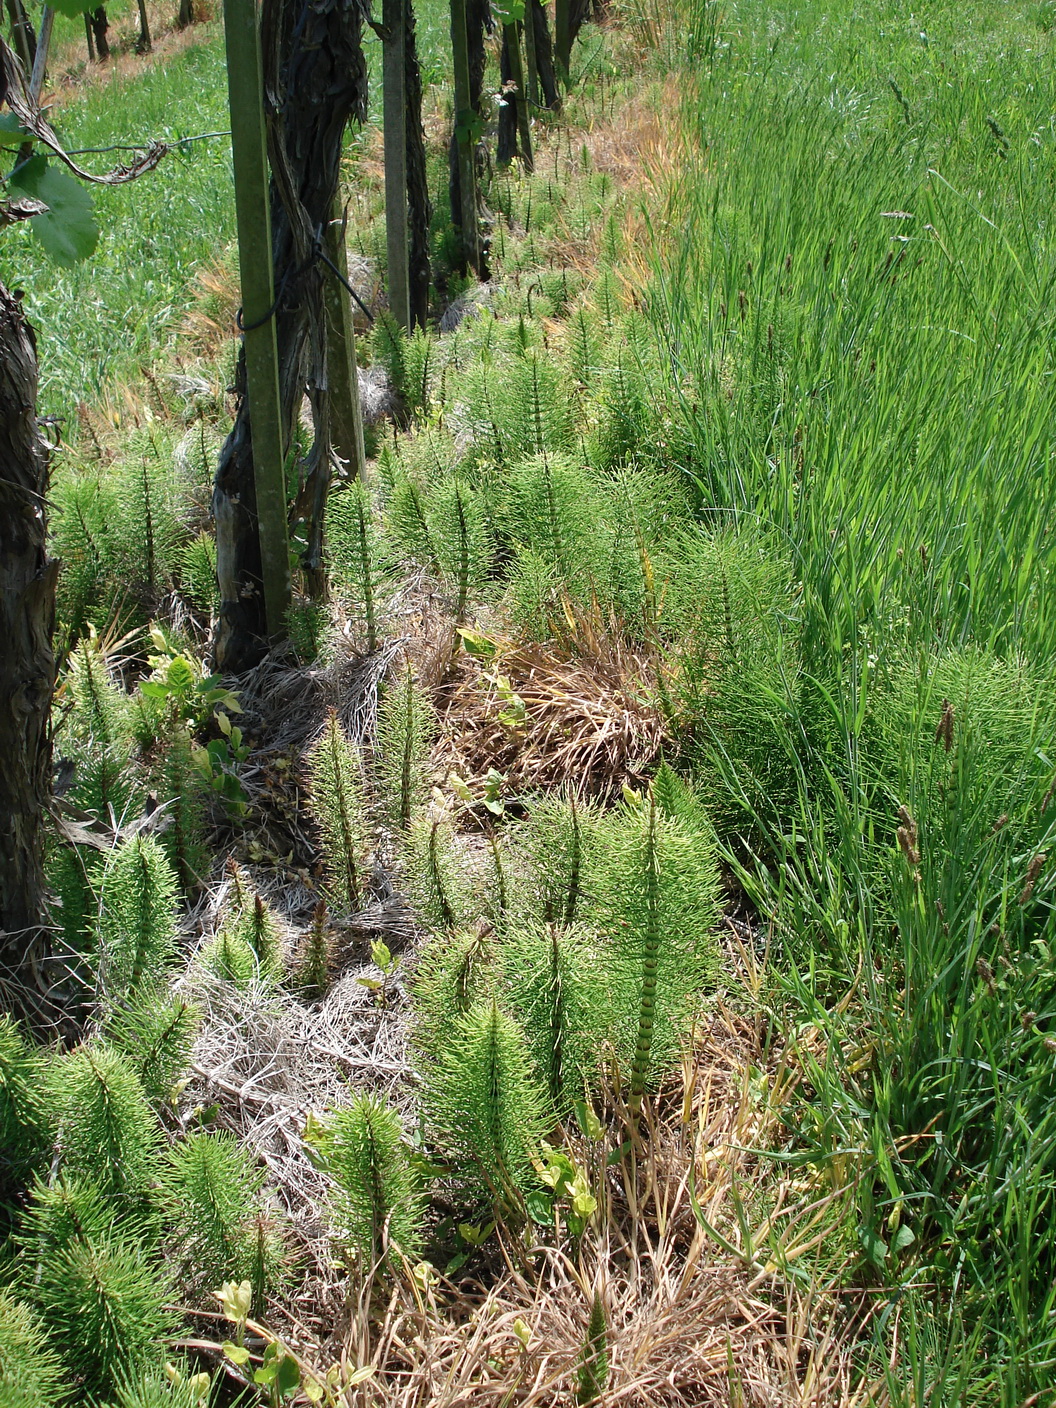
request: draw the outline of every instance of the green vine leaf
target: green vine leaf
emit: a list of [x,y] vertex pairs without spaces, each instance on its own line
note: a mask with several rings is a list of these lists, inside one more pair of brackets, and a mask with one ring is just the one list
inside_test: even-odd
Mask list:
[[94,216],[91,195],[77,180],[48,163],[44,156],[35,156],[13,172],[8,181],[8,185],[43,203],[47,208],[46,212],[33,217],[30,223],[45,252],[53,262],[63,267],[70,267],[93,254],[98,242],[99,228]]
[[70,18],[79,18],[84,8],[80,0],[49,0],[49,2],[56,11],[60,14]]

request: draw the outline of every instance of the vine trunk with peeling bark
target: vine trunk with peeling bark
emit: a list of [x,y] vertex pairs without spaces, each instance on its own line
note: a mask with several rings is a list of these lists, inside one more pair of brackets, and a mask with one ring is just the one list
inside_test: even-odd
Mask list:
[[36,412],[37,364],[34,338],[17,298],[0,284],[0,461],[4,468],[0,483],[0,637],[5,642],[0,657],[0,884],[0,988],[2,1005],[29,1005],[42,986],[41,964],[46,950],[42,918],[44,911],[43,827],[51,796],[51,746],[49,711],[56,669],[52,643],[58,563],[48,557],[46,510],[48,487],[48,452],[38,428]]
[[[301,544],[301,563],[310,587],[318,589],[322,575],[323,515],[332,469],[325,305],[325,281],[335,276],[325,257],[324,238],[337,195],[343,132],[349,120],[366,116],[366,68],[361,45],[362,10],[355,0],[322,0],[303,8],[281,0],[264,0],[260,16],[271,179],[270,194],[281,414],[287,454],[306,393],[310,404],[314,433],[312,446],[299,470],[293,529]],[[257,664],[269,646],[256,518],[252,441],[245,385],[245,357],[240,353],[236,382],[240,401],[235,423],[222,451],[213,490],[221,607],[214,653],[218,668],[235,673]]]

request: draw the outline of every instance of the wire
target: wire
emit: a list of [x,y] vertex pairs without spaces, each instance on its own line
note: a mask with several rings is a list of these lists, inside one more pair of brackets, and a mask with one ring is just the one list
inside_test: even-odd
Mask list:
[[[148,150],[149,144],[138,145],[118,144],[108,146],[69,150],[67,154],[73,156],[88,154],[103,154],[126,151],[134,152]],[[230,131],[217,131],[189,137],[178,138],[163,144],[171,150],[177,149],[186,145],[210,139],[231,136]]]

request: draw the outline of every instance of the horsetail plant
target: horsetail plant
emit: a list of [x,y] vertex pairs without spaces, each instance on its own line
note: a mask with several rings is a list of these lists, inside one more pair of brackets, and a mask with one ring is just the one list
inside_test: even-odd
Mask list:
[[525,1197],[538,1184],[533,1162],[554,1117],[544,1088],[535,1077],[521,1027],[492,1001],[472,1006],[465,1014],[449,1022],[443,1040],[430,1052],[423,1071],[422,1106],[426,1129],[452,1161],[452,1167],[469,1205],[489,1204],[496,1216],[521,1220],[525,1214]]
[[610,1027],[603,970],[593,936],[553,921],[543,924],[523,924],[504,934],[499,954],[504,1002],[521,1024],[535,1070],[544,1080],[552,1106],[562,1118],[571,1113],[597,1069],[600,1049]]
[[379,708],[375,747],[375,770],[388,813],[394,822],[404,830],[409,826],[414,809],[421,801],[426,779],[429,746],[437,728],[435,712],[424,691],[415,679],[409,659],[401,679],[386,690]]
[[106,1014],[102,1033],[106,1043],[124,1055],[132,1065],[149,1100],[156,1105],[169,1100],[176,1082],[190,1064],[191,1055],[200,1024],[200,1014],[197,1008],[175,996],[147,989],[110,1006]]
[[53,1122],[56,1129],[59,1166],[63,1171],[93,1177],[107,1195],[141,1200],[156,1170],[156,1154],[161,1132],[133,1066],[125,1056],[99,1043],[89,1042],[56,1061],[49,1072],[48,1090]]
[[368,1272],[393,1254],[414,1259],[421,1249],[424,1200],[403,1137],[399,1116],[385,1101],[369,1094],[357,1094],[348,1106],[332,1111],[326,1120],[312,1123],[306,1136],[319,1163],[332,1182],[329,1199],[332,1236],[351,1253],[360,1271]]
[[468,886],[458,866],[454,851],[454,831],[450,817],[445,813],[439,816],[420,815],[413,818],[406,834],[403,849],[405,868],[405,887],[413,905],[427,926],[435,933],[451,932],[458,927],[468,908]]
[[672,1059],[692,1020],[694,1005],[716,970],[717,954],[712,929],[718,915],[718,872],[711,834],[662,813],[652,790],[647,798],[629,801],[604,827],[606,844],[597,846],[591,885],[595,897],[588,913],[608,942],[617,1049],[629,1083],[628,1109],[632,1123],[637,1121],[646,1088],[656,1072]]
[[334,581],[339,593],[355,608],[367,653],[374,653],[378,643],[378,593],[382,583],[378,537],[369,489],[357,480],[331,495],[327,508],[327,530]]
[[101,965],[100,982],[108,1000],[119,1001],[161,981],[175,954],[177,880],[160,844],[149,836],[137,835],[116,848],[103,874],[100,896],[99,940]]
[[296,953],[291,974],[291,983],[305,1001],[320,1001],[329,987],[334,955],[328,920],[328,909],[325,901],[320,900],[315,907],[310,926]]
[[157,1361],[175,1318],[168,1307],[174,1289],[165,1268],[140,1242],[112,1232],[73,1241],[40,1261],[40,1276],[33,1288],[33,1298],[68,1374],[77,1377],[86,1402],[107,1398],[118,1376],[136,1372]]
[[279,1277],[283,1260],[282,1239],[273,1228],[266,1229],[262,1258],[258,1246],[260,1198],[264,1175],[251,1156],[226,1132],[194,1131],[175,1144],[167,1156],[160,1176],[160,1200],[182,1268],[182,1281],[204,1299],[211,1299],[212,1289],[226,1279],[252,1282],[256,1305],[263,1310],[264,1293]]
[[495,981],[495,955],[487,929],[437,934],[425,944],[418,957],[413,987],[416,1036],[420,1047],[427,1051],[443,1043],[446,1026],[455,1017],[463,1016],[474,1006],[492,999]]
[[576,1403],[578,1408],[593,1408],[600,1402],[608,1384],[609,1368],[607,1315],[600,1293],[596,1289],[592,1299],[591,1310],[583,1346],[580,1365],[577,1372]]
[[364,789],[361,755],[344,730],[335,711],[331,711],[322,731],[307,755],[312,810],[319,824],[328,894],[331,901],[341,911],[355,913],[362,907],[363,896],[360,869],[367,842],[364,818]]
[[64,1401],[62,1365],[50,1341],[44,1324],[33,1308],[0,1289],[0,1404],[7,1408],[17,1408],[24,1405],[56,1405]]

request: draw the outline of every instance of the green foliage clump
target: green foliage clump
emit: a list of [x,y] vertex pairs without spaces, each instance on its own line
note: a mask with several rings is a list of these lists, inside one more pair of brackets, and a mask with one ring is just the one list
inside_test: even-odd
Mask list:
[[386,532],[394,555],[436,574],[440,573],[440,561],[430,519],[428,489],[401,465],[396,470],[386,513]]
[[467,919],[471,907],[469,886],[457,860],[454,844],[454,831],[450,816],[419,815],[412,818],[403,844],[404,888],[413,906],[424,923],[435,933],[451,932]]
[[52,915],[61,932],[65,952],[72,970],[79,959],[85,986],[90,986],[94,977],[94,961],[97,955],[98,890],[105,862],[100,852],[93,847],[69,845],[56,842],[48,847],[46,859],[46,875],[53,898]]
[[217,563],[215,535],[207,531],[203,531],[184,545],[179,555],[179,578],[181,591],[197,612],[207,621],[211,621],[219,608],[219,591],[217,579]]
[[406,1258],[417,1258],[422,1244],[423,1197],[404,1142],[398,1114],[382,1100],[368,1094],[357,1094],[347,1107],[332,1111],[325,1122],[312,1128],[312,1140],[317,1156],[333,1184],[329,1195],[331,1229],[338,1242],[350,1251],[362,1270],[368,1271],[394,1250]]
[[45,1060],[25,1039],[17,1022],[12,1016],[3,1013],[0,1017],[0,1199],[5,1200],[24,1187],[29,1177],[45,1157],[48,1143],[48,1112],[43,1091]]
[[33,1309],[0,1289],[0,1408],[55,1408],[69,1396],[64,1390],[61,1362],[49,1342],[44,1325]]
[[72,802],[84,810],[95,813],[105,823],[123,820],[134,803],[137,791],[132,770],[129,765],[133,738],[131,710],[127,696],[112,683],[97,637],[93,632],[81,640],[71,658],[65,688],[72,705],[66,726],[75,768],[74,780],[67,795]]
[[470,602],[478,599],[484,594],[490,573],[491,547],[485,501],[480,493],[461,478],[453,477],[440,483],[431,495],[427,513],[427,527],[441,578],[452,597],[452,610],[457,622],[465,621]]
[[800,631],[787,565],[768,538],[751,529],[717,532],[702,529],[675,533],[656,564],[662,599],[658,631],[669,644],[668,667],[670,701],[683,750],[700,772],[718,829],[755,830],[755,814],[773,818],[795,803],[804,731],[817,731],[819,712],[813,705],[801,664]]
[[341,911],[354,913],[363,907],[364,895],[364,876],[367,835],[364,814],[364,786],[361,756],[333,710],[308,754],[311,806],[320,828],[328,895],[332,904]]
[[426,1052],[443,1046],[447,1025],[452,1018],[464,1015],[473,1007],[489,1001],[493,995],[495,976],[494,950],[485,933],[457,930],[453,932],[439,932],[424,945],[417,958],[413,988],[417,1042]]
[[366,485],[357,480],[329,494],[326,513],[326,533],[330,551],[331,574],[337,594],[351,611],[367,651],[372,653],[376,649],[379,637],[380,594],[384,585],[381,547],[371,495]]
[[190,1133],[170,1149],[160,1177],[160,1201],[181,1268],[181,1280],[191,1294],[205,1299],[225,1281],[251,1281],[256,1306],[263,1307],[265,1293],[276,1285],[281,1273],[284,1258],[282,1238],[268,1225],[260,1206],[263,1173],[230,1134],[199,1131]]
[[198,1009],[179,998],[149,990],[141,993],[134,993],[121,1002],[112,1004],[106,1014],[103,1032],[106,1042],[125,1057],[133,1067],[149,1100],[156,1104],[168,1100],[176,1083],[189,1065],[200,1022]]
[[577,1371],[576,1403],[579,1408],[593,1408],[601,1399],[607,1386],[609,1371],[608,1340],[608,1326],[604,1303],[599,1292],[595,1291],[592,1300],[590,1315],[584,1341],[580,1365]]
[[217,978],[240,988],[248,987],[258,976],[258,965],[253,949],[232,923],[225,923],[220,929],[213,940],[204,946],[201,952],[200,961],[203,968]]
[[114,490],[118,514],[111,533],[115,550],[114,573],[124,576],[125,587],[133,592],[142,608],[149,612],[179,574],[180,551],[189,536],[181,517],[183,498],[174,463],[174,445],[153,430],[131,438],[109,476]]
[[423,798],[427,774],[428,750],[437,728],[435,712],[425,692],[416,681],[409,661],[401,677],[386,688],[379,708],[375,743],[374,768],[387,813],[391,822],[405,829]]
[[501,364],[500,402],[507,459],[514,459],[527,455],[549,455],[568,449],[573,443],[573,425],[572,406],[563,369],[542,349],[531,348]]
[[72,469],[69,473],[56,476],[51,489],[52,507],[51,528],[54,551],[61,563],[57,592],[57,614],[67,644],[74,642],[89,626],[101,600],[105,600],[106,560],[109,548],[107,524],[114,516],[113,496],[101,485],[97,471]]
[[[208,1396],[209,1374],[204,1371],[194,1374],[184,1365],[178,1367],[167,1362],[165,1367],[151,1366],[141,1370],[138,1374],[123,1376],[116,1386],[116,1399],[114,1408],[200,1408]],[[175,1380],[170,1372],[170,1366],[178,1376]]]
[[175,955],[177,880],[160,844],[150,836],[138,835],[116,847],[103,873],[100,892],[99,931],[101,984],[108,1000],[117,1001],[159,983]]
[[203,841],[209,785],[200,762],[195,760],[195,743],[188,723],[171,716],[157,724],[157,742],[154,748],[149,772],[151,781],[171,823],[160,834],[160,843],[177,875],[180,888],[186,897],[195,893],[208,869],[208,854]]
[[543,1137],[555,1120],[545,1090],[535,1076],[524,1036],[518,1024],[493,1003],[480,1003],[449,1022],[444,1040],[434,1044],[423,1072],[422,1105],[426,1128],[452,1162],[452,1175],[469,1202],[486,1203],[508,1215],[523,1215],[525,1197],[538,1183],[533,1164]]
[[591,804],[555,795],[544,795],[532,800],[528,816],[517,837],[517,848],[522,874],[516,908],[527,917],[548,924],[571,925],[579,916],[585,901],[585,888],[598,821],[597,809]]
[[201,962],[206,969],[222,979],[243,988],[255,980],[273,984],[281,980],[285,966],[282,935],[279,919],[261,896],[252,889],[237,872],[227,913],[217,935],[202,951]]
[[302,939],[295,954],[290,975],[291,986],[298,990],[303,1000],[318,1001],[324,996],[329,986],[334,959],[334,946],[328,924],[328,912],[325,901],[320,901],[315,909],[310,927]]
[[45,1182],[38,1177],[22,1217],[17,1236],[24,1256],[35,1263],[79,1241],[91,1241],[112,1232],[125,1209],[112,1198],[108,1197],[90,1176],[61,1172],[52,1180]]
[[562,1118],[570,1114],[597,1072],[602,1045],[610,1027],[606,976],[595,936],[554,921],[544,924],[522,924],[505,933],[499,950],[504,1004],[521,1024],[535,1071],[545,1084],[553,1108]]
[[604,823],[592,870],[590,918],[607,941],[606,965],[614,1009],[617,1056],[629,1082],[631,1114],[636,1114],[647,1085],[674,1057],[694,1015],[694,1004],[717,970],[717,948],[713,932],[719,913],[719,877],[713,836],[663,813],[652,793],[640,803],[626,805]]
[[94,1178],[108,1195],[135,1200],[142,1198],[156,1169],[156,1154],[160,1131],[134,1067],[126,1057],[100,1043],[87,1043],[55,1061],[49,1070],[49,1103],[57,1133],[61,1170]]
[[32,1295],[67,1373],[77,1376],[89,1401],[110,1391],[115,1381],[157,1361],[163,1352],[165,1338],[173,1330],[173,1314],[165,1309],[174,1291],[169,1275],[141,1243],[110,1233],[76,1239],[40,1259],[40,1273]]

